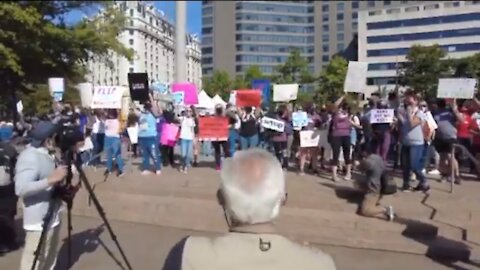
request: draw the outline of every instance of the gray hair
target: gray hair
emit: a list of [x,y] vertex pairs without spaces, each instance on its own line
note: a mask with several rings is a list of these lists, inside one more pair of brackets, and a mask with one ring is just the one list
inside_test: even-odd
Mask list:
[[270,153],[261,149],[251,149],[249,150],[236,152],[234,157],[229,159],[225,160],[221,173],[221,188],[225,201],[225,209],[227,214],[234,222],[242,224],[252,224],[268,222],[273,220],[278,216],[280,207],[285,194],[285,177],[280,162]]

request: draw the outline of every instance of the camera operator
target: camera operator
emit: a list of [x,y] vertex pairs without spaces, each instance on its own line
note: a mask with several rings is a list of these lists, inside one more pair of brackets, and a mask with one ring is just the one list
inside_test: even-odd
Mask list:
[[20,265],[20,269],[31,269],[35,257],[34,252],[39,244],[44,220],[49,210],[53,210],[53,215],[48,226],[48,230],[38,257],[37,269],[51,269],[55,266],[60,228],[60,214],[62,202],[60,198],[53,198],[54,189],[54,185],[62,181],[67,176],[67,167],[63,166],[56,167],[54,153],[56,149],[55,136],[57,132],[57,126],[49,122],[41,122],[30,132],[31,143],[20,155],[17,161],[15,176],[15,189],[16,193],[23,201],[23,227],[26,232],[25,240],[25,244]]

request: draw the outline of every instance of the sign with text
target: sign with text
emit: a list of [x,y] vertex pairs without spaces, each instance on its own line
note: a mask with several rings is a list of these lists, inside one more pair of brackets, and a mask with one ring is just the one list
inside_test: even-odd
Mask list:
[[317,147],[319,146],[320,138],[320,131],[306,130],[305,131],[301,131],[299,132],[300,140],[300,146],[303,147]]
[[287,102],[298,99],[297,98],[297,97],[299,86],[298,84],[278,84],[273,86],[273,101],[276,102]]
[[263,117],[261,121],[262,127],[265,127],[263,128],[273,130],[279,132],[283,132],[285,128],[285,124],[284,121],[279,120],[267,117]]
[[270,102],[271,98],[270,84],[270,80],[266,79],[254,79],[256,80],[252,80],[251,84],[253,89],[257,89],[262,91],[262,99],[263,105],[264,105],[268,106]]
[[439,79],[437,94],[437,98],[447,98],[468,99],[472,99],[475,92],[475,88],[478,83],[476,79],[466,78],[446,78],[442,79]]
[[237,90],[234,92],[236,92],[235,96],[236,106],[241,107],[260,107],[261,105],[262,99],[262,95],[261,91],[257,90]]
[[173,105],[178,106],[183,106],[185,104],[184,101],[184,97],[185,93],[183,92],[176,92],[172,94],[173,100]]
[[367,86],[367,79],[368,63],[364,62],[350,61],[348,65],[347,75],[346,76],[344,86],[344,92],[351,92],[362,93],[366,90]]
[[150,87],[153,91],[154,92],[159,93],[164,95],[168,93],[169,89],[169,85],[167,83],[157,82],[153,82]]
[[91,83],[85,82],[87,83],[81,83],[76,85],[75,87],[79,92],[80,97],[81,101],[82,107],[86,108],[91,106],[93,97],[93,86]]
[[164,123],[162,126],[162,131],[160,141],[161,145],[171,146],[175,146],[177,139],[177,138],[179,131],[179,126],[169,123]]
[[91,109],[121,109],[122,105],[122,97],[124,88],[119,86],[95,86],[93,95],[92,100]]
[[294,128],[300,128],[304,127],[308,125],[308,116],[306,112],[293,112],[292,115],[292,124]]
[[370,122],[371,124],[378,123],[391,123],[393,122],[394,114],[394,110],[392,109],[372,109],[371,111],[370,118]]
[[172,85],[172,91],[173,93],[182,92],[184,93],[184,104],[187,105],[197,105],[198,103],[198,97],[197,90],[196,86],[192,83],[176,83]]
[[199,117],[199,134],[198,136],[199,140],[210,141],[224,141],[228,140],[228,132],[229,134],[228,126],[229,122],[227,117],[217,117],[211,116],[213,117]]
[[64,78],[49,78],[48,81],[49,90],[52,95],[54,94],[52,93],[58,93],[61,92],[62,94],[65,90],[65,85]]
[[141,103],[148,101],[149,101],[149,91],[148,74],[146,73],[128,73],[128,80],[130,92],[131,99],[135,101],[135,100],[140,102]]

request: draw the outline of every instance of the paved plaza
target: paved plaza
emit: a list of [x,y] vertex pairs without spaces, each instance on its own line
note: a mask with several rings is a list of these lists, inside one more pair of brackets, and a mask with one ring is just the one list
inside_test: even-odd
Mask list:
[[[382,203],[394,205],[399,217],[395,223],[361,217],[355,214],[360,196],[353,190],[351,182],[343,181],[335,184],[328,179],[328,175],[316,176],[307,175],[302,177],[288,171],[287,176],[288,200],[276,224],[280,233],[304,245],[318,246],[333,255],[340,269],[444,269],[480,269],[468,259],[475,259],[480,242],[480,218],[479,199],[480,183],[472,180],[455,187],[455,193],[449,194],[449,184],[432,181],[430,194],[416,193],[399,193],[383,198]],[[222,211],[216,201],[216,193],[219,183],[219,174],[208,164],[190,170],[187,175],[166,167],[161,176],[141,176],[134,162],[123,178],[111,176],[105,180],[100,170],[87,169],[87,174],[103,207],[135,269],[160,269],[166,254],[172,245],[187,235],[214,235],[228,231]],[[121,262],[120,257],[105,228],[100,227],[101,221],[86,192],[81,190],[74,201],[74,230],[75,262],[74,269],[120,269],[102,246],[106,246]],[[20,250],[0,258],[0,269],[15,269],[18,265]],[[60,251],[62,259],[66,252]]]

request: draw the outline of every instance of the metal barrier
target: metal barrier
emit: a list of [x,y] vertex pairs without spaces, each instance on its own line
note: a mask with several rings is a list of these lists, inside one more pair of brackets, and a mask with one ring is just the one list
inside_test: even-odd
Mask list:
[[[480,164],[477,160],[470,152],[465,146],[458,144],[453,144],[452,151],[451,149],[451,154],[452,160],[455,156],[455,149],[459,149],[461,151],[462,155],[466,155],[475,165],[478,173],[480,165]],[[450,162],[451,168],[450,167],[451,173],[450,193],[453,193],[455,179],[454,164],[453,162]]]

